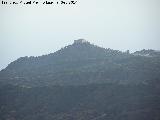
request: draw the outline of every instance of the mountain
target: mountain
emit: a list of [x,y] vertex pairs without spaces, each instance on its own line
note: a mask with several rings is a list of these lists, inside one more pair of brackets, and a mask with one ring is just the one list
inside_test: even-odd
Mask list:
[[153,50],[143,50],[132,53],[126,52],[122,52],[118,50],[113,50],[108,48],[104,48],[94,45],[83,39],[73,41],[75,42],[53,53],[37,57],[22,57],[12,62],[4,69],[0,71],[0,120],[160,120],[160,52]]
[[[3,70],[0,73],[0,82],[12,84],[16,85],[29,86],[27,87],[34,86],[38,86],[61,85],[83,85],[95,83],[106,83],[135,84],[140,84],[138,83],[148,84],[151,80],[155,80],[160,79],[160,57],[147,57],[144,55],[136,55],[138,54],[147,53],[143,51],[136,52],[132,54],[127,53],[116,50],[102,48],[92,44],[82,39],[78,40],[75,40],[73,44],[65,47],[55,52],[50,54],[37,57],[22,57],[11,63]],[[158,54],[159,56],[159,51]]]

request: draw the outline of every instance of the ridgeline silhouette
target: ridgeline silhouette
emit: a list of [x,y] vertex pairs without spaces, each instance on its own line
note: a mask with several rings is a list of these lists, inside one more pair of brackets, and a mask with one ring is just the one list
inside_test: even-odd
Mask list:
[[146,50],[136,51],[135,53],[123,52],[115,50],[98,47],[83,39],[73,41],[75,42],[53,53],[37,57],[22,57],[11,63],[4,69],[0,73],[0,120],[107,120],[160,120],[160,51],[150,50]]

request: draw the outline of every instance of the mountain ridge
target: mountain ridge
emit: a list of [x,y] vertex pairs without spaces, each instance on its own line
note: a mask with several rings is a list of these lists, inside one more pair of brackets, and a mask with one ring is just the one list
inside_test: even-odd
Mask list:
[[0,120],[159,120],[160,118],[160,60],[159,53],[152,50],[144,50],[133,53],[129,53],[129,51],[123,52],[99,47],[91,44],[83,39],[78,40],[80,41],[74,41],[74,43],[65,47],[54,53],[37,57],[22,57],[12,63],[6,68],[0,72]]
[[[86,46],[93,48],[93,47],[98,49],[102,51],[107,55],[107,54],[112,53],[112,54],[115,53],[115,55],[120,54],[125,54],[123,55],[127,54],[137,56],[151,56],[153,54],[157,53],[157,57],[159,55],[160,57],[160,52],[155,50],[150,49],[146,50],[145,49],[138,51],[133,52],[135,53],[131,53],[123,52],[118,50],[114,50],[109,48],[103,48],[96,45],[89,43],[91,42],[86,41],[86,43],[74,43],[76,42],[72,43],[74,44],[68,45],[64,47],[59,50],[55,51],[55,52],[44,55],[36,56],[27,56],[21,57],[14,61],[9,64],[6,68],[15,62],[17,62],[24,61],[28,59],[29,60],[38,60],[42,58],[43,59],[45,57],[52,57],[58,55],[62,53],[67,49],[77,48],[78,50],[78,47],[83,46],[83,47]],[[4,67],[3,71],[5,69]],[[156,56],[155,54],[154,56]]]
[[[3,70],[0,73],[0,81],[15,84],[31,86],[40,85],[57,85],[55,84],[64,85],[77,85],[95,83],[111,83],[115,82],[123,84],[134,83],[134,84],[143,83],[147,84],[148,81],[152,79],[159,79],[160,67],[159,56],[147,57],[144,55],[140,55],[147,51],[147,55],[150,51],[153,56],[154,50],[143,50],[135,53],[123,52],[116,50],[102,48],[98,46],[91,44],[83,39],[75,40],[72,45],[65,46],[65,47],[53,53],[47,55],[43,55],[38,57],[22,57],[11,63]],[[154,74],[154,76],[150,76],[150,72]],[[136,80],[132,79],[135,77]]]

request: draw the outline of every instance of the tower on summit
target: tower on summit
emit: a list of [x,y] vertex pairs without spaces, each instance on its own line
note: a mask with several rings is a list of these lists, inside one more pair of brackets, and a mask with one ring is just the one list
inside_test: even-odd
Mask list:
[[74,40],[74,44],[78,44],[89,43],[89,42],[84,39],[77,39],[79,40]]

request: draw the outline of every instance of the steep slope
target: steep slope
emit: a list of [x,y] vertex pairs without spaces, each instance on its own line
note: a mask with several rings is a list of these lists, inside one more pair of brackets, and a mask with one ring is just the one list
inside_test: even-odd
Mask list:
[[103,48],[93,45],[88,42],[76,42],[71,45],[69,45],[61,49],[54,53],[37,57],[23,57],[9,64],[8,67],[0,72],[0,81],[4,83],[8,83],[16,85],[31,86],[37,86],[60,85],[82,85],[94,83],[106,83],[137,84],[141,83],[146,84],[151,80],[155,80],[160,79],[160,57],[151,57],[139,56],[132,54],[125,53],[115,50],[107,49]]

